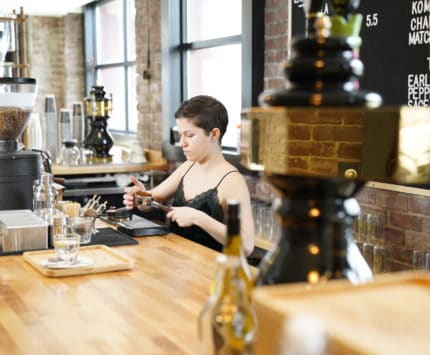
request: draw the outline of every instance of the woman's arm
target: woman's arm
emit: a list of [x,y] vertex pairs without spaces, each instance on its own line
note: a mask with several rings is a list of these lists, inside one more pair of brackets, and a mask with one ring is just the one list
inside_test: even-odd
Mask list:
[[146,190],[143,184],[134,177],[132,175],[131,179],[133,186],[124,188],[123,203],[126,207],[130,209],[136,206],[136,197],[135,195],[137,191],[146,191],[151,194],[153,198],[157,201],[162,202],[169,200],[174,194],[184,173],[188,169],[192,162],[187,161],[182,164],[166,179],[161,183],[154,188],[150,190]]
[[167,217],[178,224],[181,227],[188,227],[194,225],[198,226],[204,230],[220,243],[224,245],[226,241],[226,233],[227,229],[225,224],[221,223],[204,212],[194,208],[183,206],[185,207],[174,207],[168,212]]
[[254,236],[254,219],[252,213],[251,203],[249,191],[247,184],[243,176],[238,173],[228,175],[218,189],[222,199],[226,210],[228,200],[232,199],[240,202],[241,235],[242,243],[246,254],[250,255],[254,248],[255,239]]

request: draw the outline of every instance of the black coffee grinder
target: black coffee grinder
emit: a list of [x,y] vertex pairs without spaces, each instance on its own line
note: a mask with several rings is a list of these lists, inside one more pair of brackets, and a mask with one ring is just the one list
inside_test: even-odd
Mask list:
[[33,191],[33,182],[39,178],[41,166],[41,157],[40,153],[24,150],[22,145],[17,141],[23,132],[28,121],[35,103],[37,92],[37,86],[36,79],[30,78],[0,78],[0,210],[27,209],[32,209]]

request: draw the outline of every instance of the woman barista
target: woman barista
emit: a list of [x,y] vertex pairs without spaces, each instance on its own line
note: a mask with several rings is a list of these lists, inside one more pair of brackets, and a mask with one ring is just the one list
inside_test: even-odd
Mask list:
[[[241,212],[241,234],[243,246],[247,256],[251,253],[254,247],[254,238],[253,221],[249,193],[245,180],[235,167],[225,160],[221,148],[221,140],[226,130],[228,122],[228,116],[224,105],[213,97],[203,95],[194,97],[182,103],[175,114],[176,121],[180,136],[180,143],[187,160],[182,164],[162,183],[150,191],[153,199],[159,202],[165,202],[173,198],[172,209],[167,213],[167,217],[171,219],[171,231],[187,238],[216,250],[220,251],[226,240],[226,225],[222,222],[228,199],[234,199],[240,202]],[[132,177],[133,187],[125,187],[124,204],[129,209],[136,207],[136,191],[144,190],[144,186],[136,178]]]

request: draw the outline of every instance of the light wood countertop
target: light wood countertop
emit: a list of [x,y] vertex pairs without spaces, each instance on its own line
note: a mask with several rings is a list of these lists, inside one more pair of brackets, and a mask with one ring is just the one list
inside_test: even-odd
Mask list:
[[135,264],[133,270],[57,278],[49,278],[42,275],[23,259],[21,255],[0,257],[0,354],[195,354],[197,347],[197,317],[209,294],[209,285],[215,271],[216,252],[170,233],[166,236],[138,238],[139,245],[118,247],[113,249],[133,259]]

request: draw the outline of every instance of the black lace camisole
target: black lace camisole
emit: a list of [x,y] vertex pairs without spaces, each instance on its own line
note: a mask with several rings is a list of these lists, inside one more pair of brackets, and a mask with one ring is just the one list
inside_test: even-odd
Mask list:
[[[183,187],[183,179],[195,163],[193,163],[184,174],[181,179],[176,192],[174,196],[172,206],[177,207],[185,206],[197,209],[204,212],[213,218],[223,223],[223,210],[218,199],[218,188],[226,176],[234,172],[238,172],[236,169],[228,172],[223,176],[215,187],[199,194],[189,200],[185,199]],[[179,227],[176,222],[171,222],[170,227],[170,231],[195,242],[206,246],[217,251],[222,251],[223,246],[207,232],[195,225],[188,227]]]

